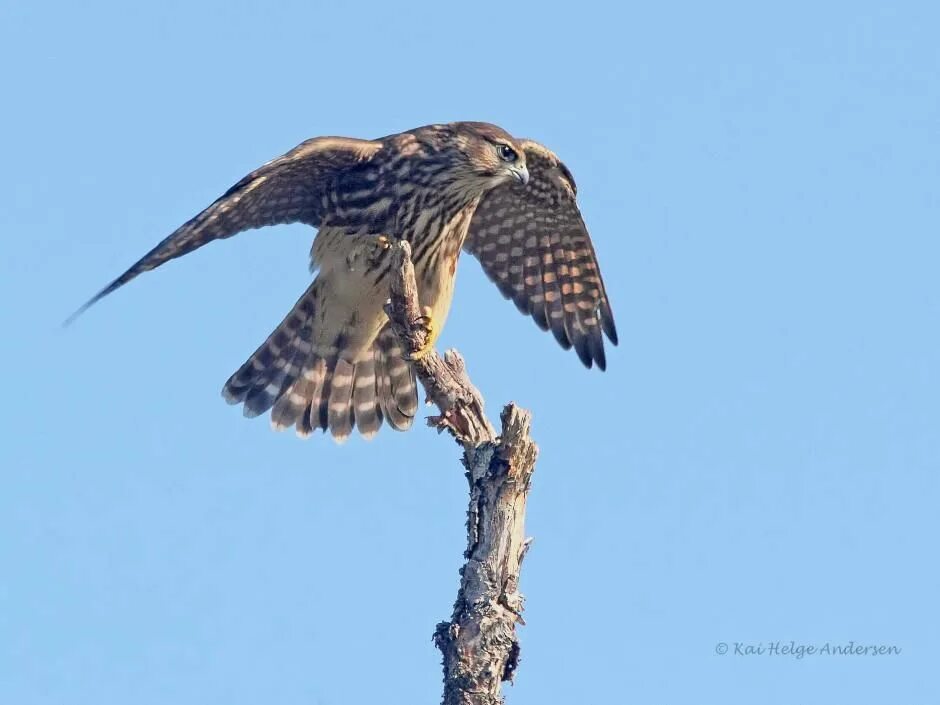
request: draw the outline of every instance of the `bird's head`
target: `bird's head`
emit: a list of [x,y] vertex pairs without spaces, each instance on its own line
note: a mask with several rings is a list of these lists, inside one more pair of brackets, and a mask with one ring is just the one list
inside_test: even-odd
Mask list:
[[471,122],[462,122],[453,124],[457,150],[466,161],[467,169],[465,176],[479,182],[485,191],[506,182],[516,181],[524,185],[528,183],[529,177],[524,151],[505,130],[489,123]]

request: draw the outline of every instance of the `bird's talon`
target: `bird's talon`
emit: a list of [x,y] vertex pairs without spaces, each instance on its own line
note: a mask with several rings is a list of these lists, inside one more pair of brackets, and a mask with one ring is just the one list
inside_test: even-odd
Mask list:
[[353,247],[347,257],[347,266],[350,272],[365,268],[373,267],[383,260],[393,243],[393,239],[385,235],[377,235],[364,239]]
[[405,359],[412,361],[423,359],[433,348],[434,340],[434,326],[432,318],[428,315],[422,315],[413,322],[413,326],[424,333],[424,340],[420,347],[415,351],[406,355]]

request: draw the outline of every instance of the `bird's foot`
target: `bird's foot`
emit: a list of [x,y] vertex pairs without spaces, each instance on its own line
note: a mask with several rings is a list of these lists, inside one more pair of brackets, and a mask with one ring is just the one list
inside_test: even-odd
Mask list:
[[384,258],[397,239],[383,234],[381,235],[364,237],[362,241],[353,247],[347,258],[347,264],[350,271],[377,266]]
[[419,333],[423,334],[423,341],[418,349],[413,352],[404,354],[405,359],[411,361],[419,360],[425,357],[433,348],[435,340],[435,325],[430,315],[423,315],[414,321],[413,326],[417,328]]

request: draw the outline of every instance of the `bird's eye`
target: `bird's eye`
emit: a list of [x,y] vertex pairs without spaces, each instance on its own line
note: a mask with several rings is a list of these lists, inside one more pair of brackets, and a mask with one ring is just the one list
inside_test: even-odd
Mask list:
[[503,144],[498,146],[498,153],[501,159],[510,163],[514,162],[519,158],[516,152],[513,148],[506,144]]

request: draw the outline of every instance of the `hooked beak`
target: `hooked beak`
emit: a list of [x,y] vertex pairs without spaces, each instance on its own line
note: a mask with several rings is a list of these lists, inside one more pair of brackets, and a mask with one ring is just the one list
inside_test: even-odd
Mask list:
[[509,169],[510,173],[524,186],[528,184],[529,180],[529,172],[526,166],[524,165],[512,166]]

